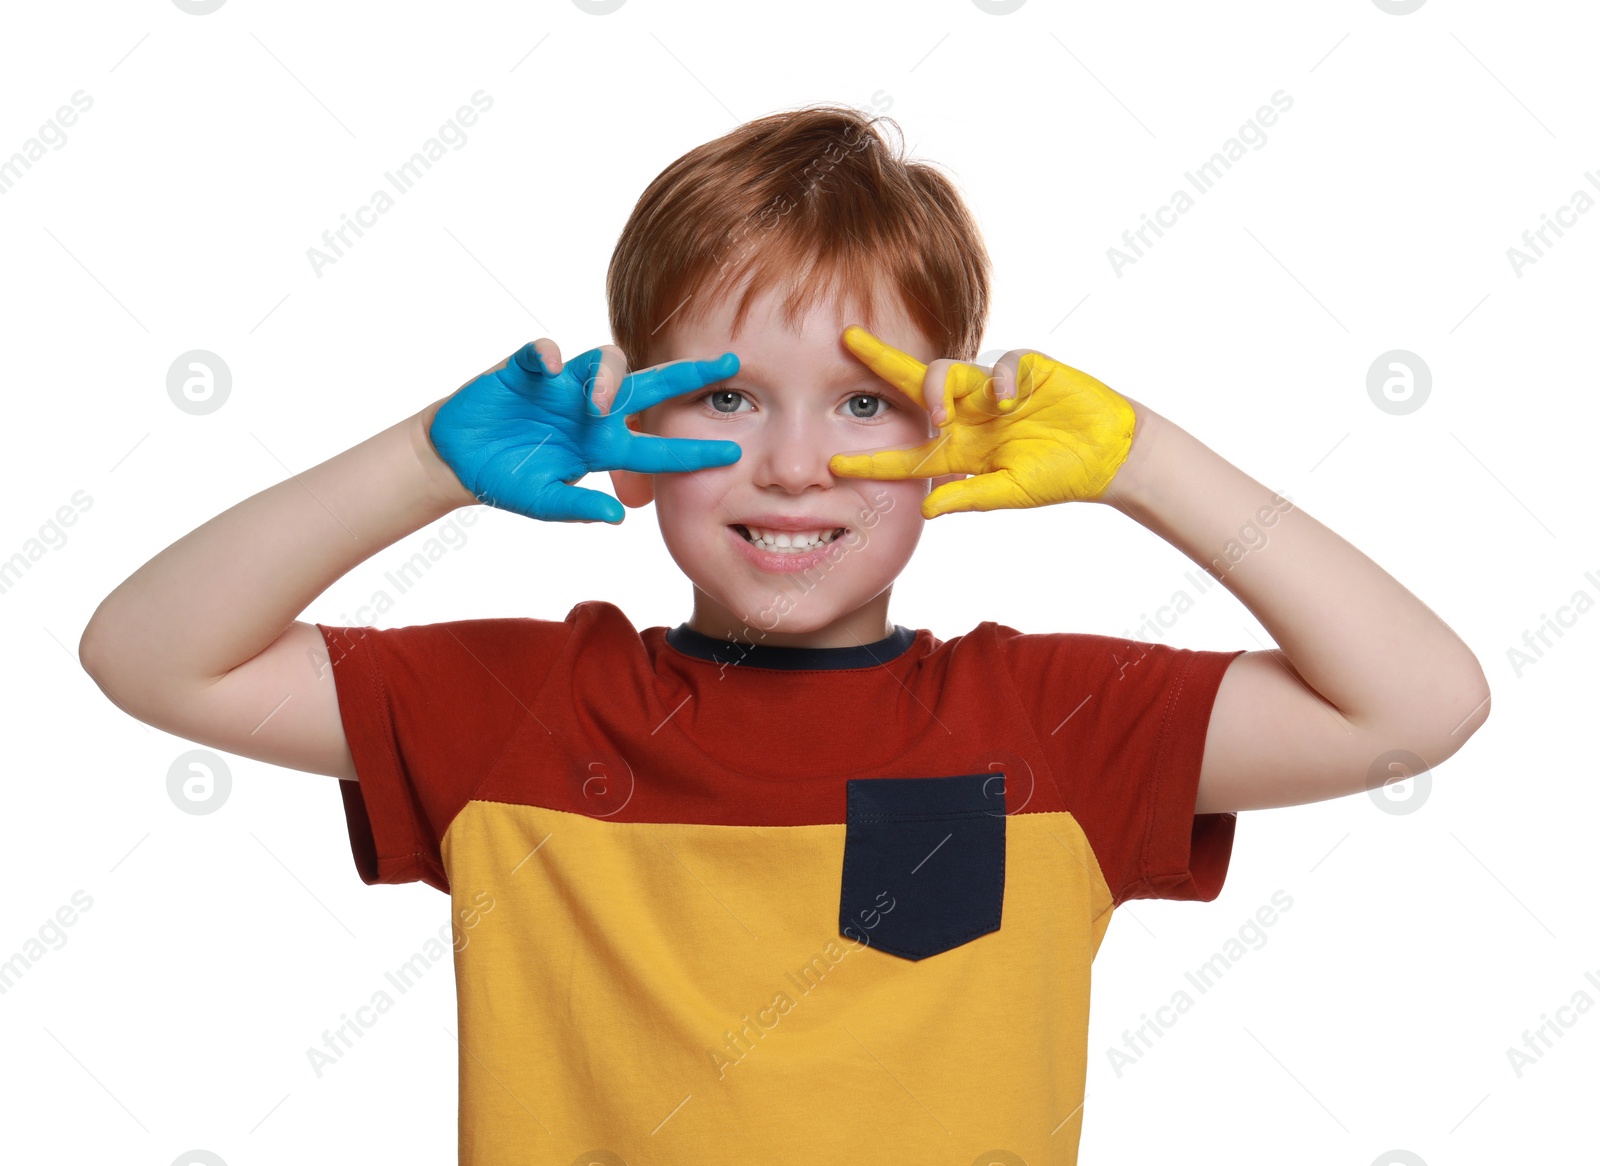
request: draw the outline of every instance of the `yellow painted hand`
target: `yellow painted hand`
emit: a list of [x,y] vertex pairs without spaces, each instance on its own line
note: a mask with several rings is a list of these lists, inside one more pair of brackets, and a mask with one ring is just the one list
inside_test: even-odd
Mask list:
[[[1126,459],[1132,444],[1136,415],[1129,401],[1093,377],[1036,352],[1026,352],[1016,361],[1014,378],[997,365],[994,374],[977,365],[951,361],[941,387],[928,366],[854,325],[843,332],[844,344],[873,371],[932,413],[940,430],[934,438],[916,447],[859,454],[835,454],[829,468],[839,476],[890,480],[964,474],[972,476],[936,487],[922,502],[922,514],[929,519],[951,512],[1036,507],[1064,502],[1098,500]],[[1014,379],[1014,396],[1001,382]],[[928,393],[941,393],[930,405]]]

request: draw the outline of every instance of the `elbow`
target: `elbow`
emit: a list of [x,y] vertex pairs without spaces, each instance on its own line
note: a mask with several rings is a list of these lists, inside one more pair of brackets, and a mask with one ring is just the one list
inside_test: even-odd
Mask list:
[[127,621],[119,620],[115,602],[117,595],[115,591],[103,598],[91,614],[80,636],[78,647],[78,660],[83,669],[104,688],[104,678],[113,666],[118,642],[127,640],[125,630],[130,626]]
[[1433,742],[1433,756],[1442,761],[1455,754],[1488,719],[1492,705],[1492,694],[1486,677],[1474,658],[1471,668],[1441,683],[1437,690],[1443,699],[1430,717],[1427,738]]
[[1491,709],[1491,694],[1487,680],[1473,660],[1472,666],[1416,686],[1427,696],[1403,708],[1394,708],[1390,717],[1368,724],[1369,740],[1390,749],[1401,749],[1414,755],[1431,769],[1456,754],[1487,720]]
[[1458,708],[1464,710],[1451,735],[1463,742],[1485,723],[1490,713],[1492,693],[1486,674],[1476,656],[1469,654],[1469,665],[1457,679],[1457,691],[1463,694],[1458,697]]
[[98,681],[102,658],[102,637],[99,633],[95,622],[92,617],[80,637],[77,653],[79,663],[90,676]]
[[80,637],[78,649],[79,663],[106,699],[115,707],[128,715],[149,724],[148,715],[136,710],[129,696],[129,688],[115,680],[114,657],[109,649],[104,631],[92,619]]
[[78,661],[84,670],[109,697],[112,677],[115,657],[114,645],[116,637],[101,614],[104,604],[91,617],[81,634],[78,646]]

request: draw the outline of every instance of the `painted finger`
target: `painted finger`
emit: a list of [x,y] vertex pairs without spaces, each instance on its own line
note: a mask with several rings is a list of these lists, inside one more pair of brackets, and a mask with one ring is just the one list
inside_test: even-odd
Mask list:
[[880,377],[909,396],[919,405],[927,408],[922,386],[928,367],[910,355],[888,345],[861,327],[853,325],[844,330],[843,340],[847,348]]
[[689,472],[730,464],[739,460],[742,455],[742,447],[733,441],[666,438],[650,435],[631,435],[623,441],[615,465],[601,468],[630,470],[641,473]]
[[868,453],[843,453],[834,455],[829,462],[830,469],[836,476],[887,480],[898,480],[935,477],[951,473],[968,472],[951,465],[951,444],[948,437],[939,437],[909,449],[894,449]]
[[1036,504],[1019,498],[1023,496],[1019,488],[1006,471],[1002,470],[971,477],[939,486],[921,501],[921,511],[925,519],[931,519],[947,513],[1024,507]]
[[711,361],[680,360],[640,370],[626,378],[616,403],[616,411],[629,414],[640,412],[665,400],[709,386],[736,374],[740,367],[738,357],[731,351]]

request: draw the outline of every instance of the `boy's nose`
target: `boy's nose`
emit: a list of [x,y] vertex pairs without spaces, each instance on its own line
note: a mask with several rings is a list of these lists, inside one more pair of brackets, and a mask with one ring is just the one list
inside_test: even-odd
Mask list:
[[837,434],[826,426],[801,417],[784,424],[772,426],[753,442],[742,442],[745,451],[743,460],[750,464],[755,485],[777,487],[790,492],[800,492],[813,486],[832,487],[838,481],[828,466],[831,456],[839,451]]

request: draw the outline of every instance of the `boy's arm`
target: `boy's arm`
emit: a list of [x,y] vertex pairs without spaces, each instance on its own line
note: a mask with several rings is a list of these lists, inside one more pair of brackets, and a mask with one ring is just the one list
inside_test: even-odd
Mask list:
[[844,329],[842,342],[869,367],[930,411],[940,433],[917,447],[834,455],[829,466],[841,476],[893,479],[972,475],[936,486],[921,502],[926,519],[956,511],[1042,506],[1070,501],[1097,501],[1138,521],[1214,575],[1249,608],[1283,649],[1247,652],[1232,661],[1216,694],[1206,738],[1195,812],[1205,814],[1300,804],[1353,793],[1430,768],[1453,754],[1489,715],[1488,683],[1474,654],[1431,610],[1356,548],[1236,468],[1175,424],[1082,372],[1029,349],[1011,350],[991,369],[945,358],[926,365],[856,325]]
[[112,591],[94,612],[80,640],[80,662],[112,702],[137,719],[193,741],[286,767],[355,779],[354,767],[342,728],[332,673],[319,629],[296,618],[316,597],[363,560],[454,509],[477,502],[434,451],[427,434],[442,400],[317,466],[243,500],[167,547]]
[[[1137,415],[1133,447],[1100,500],[1141,523],[1214,575],[1252,612],[1282,649],[1246,652],[1232,663],[1217,694],[1206,740],[1196,811],[1203,814],[1303,804],[1371,789],[1373,764],[1392,750],[1410,751],[1431,768],[1451,756],[1488,717],[1491,693],[1478,659],[1439,617],[1383,569],[1338,535],[1238,469],[1173,422],[1131,400]],[[1387,768],[1377,780],[1400,779],[1406,771]]]

